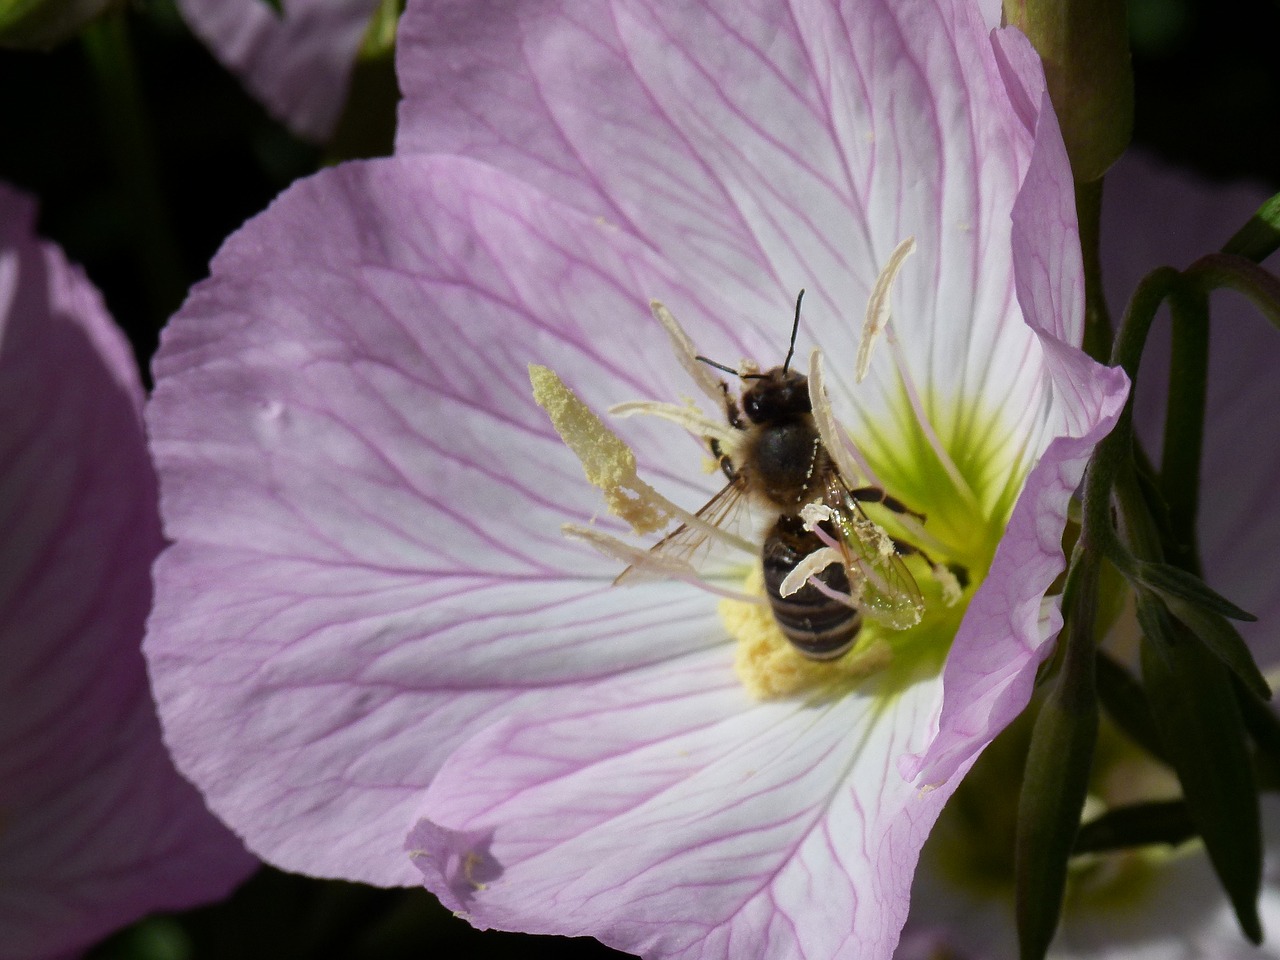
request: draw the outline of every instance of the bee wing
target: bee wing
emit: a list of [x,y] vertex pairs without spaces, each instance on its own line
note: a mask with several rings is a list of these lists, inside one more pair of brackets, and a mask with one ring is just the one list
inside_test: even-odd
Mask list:
[[[713,532],[708,527],[719,527],[730,522],[745,502],[746,485],[741,475],[736,479],[729,482],[698,510],[694,515],[707,526],[682,524],[655,544],[648,553],[656,559],[694,566],[693,559],[707,544]],[[651,568],[643,564],[631,564],[614,579],[614,585],[633,584],[664,577],[662,564],[656,564]]]
[[838,475],[833,473],[826,481],[824,501],[830,509],[841,539],[860,578],[862,590],[858,600],[860,609],[872,619],[892,629],[907,629],[920,622],[926,606],[918,585],[889,536],[867,516]]

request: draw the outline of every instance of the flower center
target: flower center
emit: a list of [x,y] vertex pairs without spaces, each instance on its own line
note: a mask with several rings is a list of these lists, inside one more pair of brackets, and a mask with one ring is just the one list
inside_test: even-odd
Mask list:
[[[868,674],[892,668],[911,676],[940,669],[973,592],[985,577],[1025,475],[1002,449],[1004,436],[994,415],[982,430],[960,418],[932,418],[923,426],[904,389],[901,399],[904,409],[879,424],[870,424],[852,444],[888,500],[900,502],[909,512],[890,510],[882,503],[859,504],[867,519],[885,536],[918,589],[922,602],[919,621],[905,626],[863,615],[856,640],[844,655],[829,662],[810,659],[795,647],[761,599],[768,599],[759,565],[744,566],[741,591],[758,600],[721,599],[719,613],[738,645],[735,667],[747,691],[759,699],[798,695],[827,697],[844,695]],[[945,432],[933,428],[934,421],[949,425]]]
[[[654,576],[688,582],[721,596],[720,616],[737,644],[737,674],[752,696],[839,695],[873,672],[902,667],[904,676],[940,669],[973,591],[985,576],[1029,466],[998,415],[988,415],[973,402],[944,403],[915,385],[889,325],[889,290],[914,241],[901,243],[873,289],[854,372],[859,381],[870,369],[874,344],[884,336],[895,376],[877,414],[861,417],[855,433],[837,421],[826,389],[821,353],[811,352],[807,374],[791,363],[801,314],[799,297],[786,362],[766,372],[747,360],[736,369],[696,354],[691,340],[666,308],[654,301],[653,313],[666,330],[680,364],[723,415],[709,418],[691,403],[638,401],[613,407],[614,416],[650,415],[676,422],[699,438],[728,481],[720,493],[694,512],[675,505],[638,477],[634,454],[549,369],[530,367],[535,397],[605,497],[610,510],[643,536],[665,527],[671,531],[646,551],[592,527],[565,526],[565,532],[626,565],[617,584]],[[744,537],[735,530],[738,507],[755,502],[767,524]],[[720,546],[736,552],[737,561],[711,570],[702,560]],[[713,368],[741,379],[737,390],[711,372]]]

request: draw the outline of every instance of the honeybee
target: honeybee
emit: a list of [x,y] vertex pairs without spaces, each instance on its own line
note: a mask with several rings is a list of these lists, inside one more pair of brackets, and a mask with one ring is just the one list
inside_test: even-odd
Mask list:
[[[902,558],[918,549],[893,539],[867,517],[860,503],[877,502],[892,511],[925,519],[876,486],[851,487],[822,443],[812,410],[808,377],[790,369],[800,317],[802,289],[796,303],[790,346],[783,364],[764,373],[740,372],[702,356],[695,359],[740,378],[746,385],[736,400],[724,380],[720,384],[729,426],[743,434],[731,457],[714,438],[707,441],[729,482],[695,514],[702,526],[682,525],[657,543],[651,553],[684,561],[706,543],[710,528],[728,524],[745,502],[752,501],[777,515],[761,547],[765,592],[774,618],[785,637],[806,659],[835,660],[853,647],[866,616],[893,629],[905,629],[919,623],[925,607],[921,591]],[[808,557],[833,545],[840,558],[805,578],[801,585],[785,583]],[[639,568],[625,569],[615,582],[623,582]]]

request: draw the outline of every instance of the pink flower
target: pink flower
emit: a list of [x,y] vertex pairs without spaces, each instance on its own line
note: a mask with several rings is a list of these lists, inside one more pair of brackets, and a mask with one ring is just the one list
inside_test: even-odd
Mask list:
[[54,245],[35,239],[33,203],[0,184],[0,417],[6,426],[0,437],[0,526],[4,543],[0,578],[0,863],[0,959],[24,960],[65,955],[154,910],[183,908],[222,896],[255,866],[240,844],[208,814],[198,793],[175,772],[161,740],[139,645],[151,596],[150,565],[161,546],[154,477],[145,447],[141,421],[142,389],[131,350],[105,311],[97,291]]
[[[1060,619],[1046,592],[1064,565],[1059,544],[1069,498],[1092,446],[1113,424],[1128,384],[1079,353],[1083,289],[1070,174],[1035,56],[1021,34],[991,30],[965,1],[784,5],[617,3],[416,5],[401,20],[399,66],[404,99],[398,157],[331,169],[295,186],[227,243],[164,336],[149,417],[171,547],[157,564],[157,604],[147,648],[174,758],[257,853],[288,869],[386,884],[422,882],[477,924],[594,937],[649,957],[739,957],[889,957],[899,934],[917,854],[939,809],[979,749],[1022,708]],[[677,402],[693,388],[647,304],[662,299],[707,357],[780,362],[798,288],[808,289],[797,357],[821,347],[834,413],[877,480],[929,519],[915,535],[969,573],[970,587],[949,607],[942,577],[912,558],[927,612],[913,630],[865,629],[866,647],[827,667],[801,660],[763,617],[678,581],[612,589],[619,565],[560,533],[599,512],[600,499],[530,393],[528,364],[549,366],[596,412],[635,399]],[[700,469],[707,454],[671,424],[631,417],[614,429],[634,449],[640,475],[689,511],[720,485]],[[892,284],[892,321],[862,384],[853,375],[868,297],[894,249],[912,237],[916,246]],[[740,594],[757,556],[750,552],[718,584]]]
[[[1274,489],[1280,470],[1280,452],[1271,443],[1258,443],[1258,416],[1280,404],[1280,337],[1246,300],[1233,293],[1219,293],[1212,300],[1211,345],[1198,531],[1205,577],[1212,586],[1259,617],[1257,622],[1239,624],[1264,671],[1280,668],[1280,585],[1272,573],[1280,532]],[[1150,958],[1154,960],[1280,957],[1274,941],[1256,949],[1245,940],[1201,845],[1191,842],[1173,851],[1153,846],[1078,867],[1068,894],[1059,935],[1050,951],[1050,958]],[[947,810],[920,863],[903,959],[939,955],[988,960],[1016,955],[1010,863],[1003,881],[994,867],[1012,836],[991,828],[1013,818],[1010,798],[970,793],[958,810]],[[1111,308],[1117,317],[1144,274],[1164,264],[1182,268],[1220,247],[1269,194],[1259,187],[1211,186],[1138,155],[1129,155],[1107,175],[1103,219],[1103,266]],[[1176,795],[1176,783],[1149,761],[1142,762],[1120,736],[1114,734],[1104,745],[1095,769],[1095,800],[1106,802],[1121,787],[1130,802]],[[1158,318],[1140,369],[1135,402],[1135,421],[1146,448],[1158,464],[1168,376],[1168,314]],[[1262,810],[1268,846],[1260,911],[1264,927],[1273,940],[1280,922],[1280,803],[1264,794]],[[986,852],[978,871],[964,854],[978,848]],[[986,811],[976,819],[965,816],[965,809]]]
[[227,68],[241,77],[244,84],[273,114],[301,137],[317,141],[327,140],[337,124],[346,100],[348,82],[370,20],[380,0],[284,0],[278,13],[268,0],[178,0],[178,7],[190,26]]

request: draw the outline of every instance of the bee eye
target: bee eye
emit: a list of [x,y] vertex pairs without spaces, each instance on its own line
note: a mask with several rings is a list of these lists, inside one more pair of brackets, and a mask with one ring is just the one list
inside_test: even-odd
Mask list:
[[750,391],[742,397],[745,414],[754,422],[759,422],[762,418],[762,406],[760,394],[755,391]]

